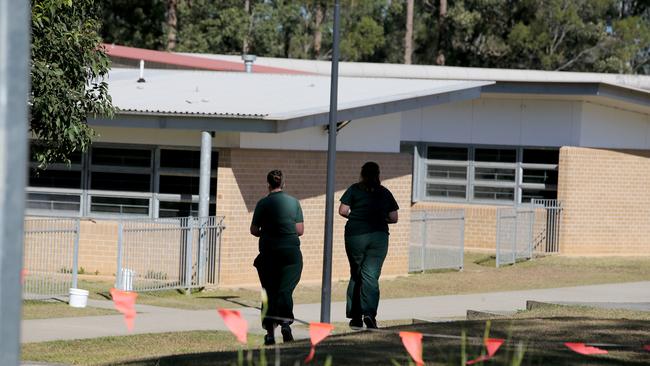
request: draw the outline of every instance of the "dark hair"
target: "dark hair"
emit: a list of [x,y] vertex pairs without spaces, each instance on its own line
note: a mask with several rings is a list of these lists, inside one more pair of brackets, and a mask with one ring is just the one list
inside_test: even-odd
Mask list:
[[283,186],[284,181],[282,172],[279,170],[271,170],[267,175],[267,181],[272,190]]
[[380,177],[380,169],[378,164],[374,162],[367,162],[362,166],[361,173],[361,186],[366,190],[371,192],[378,188],[381,184]]

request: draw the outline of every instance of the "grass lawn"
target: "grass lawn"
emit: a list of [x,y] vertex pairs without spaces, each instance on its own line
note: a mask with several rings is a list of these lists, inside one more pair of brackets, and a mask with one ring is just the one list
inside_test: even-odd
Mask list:
[[[650,360],[650,353],[642,349],[650,337],[650,321],[646,312],[626,312],[612,313],[607,310],[560,306],[550,306],[518,314],[513,319],[497,319],[491,320],[489,337],[507,339],[490,364],[495,365],[512,365],[517,352],[523,351],[522,365],[647,365]],[[460,336],[464,331],[469,338],[464,342],[460,339],[424,338],[424,358],[428,365],[464,365],[462,347],[465,342],[465,360],[478,357],[483,349],[480,340],[485,333],[486,321],[458,321],[456,322],[417,324],[384,329],[380,332],[363,332],[345,333],[329,337],[318,345],[315,364],[322,365],[327,355],[333,356],[333,365],[392,365],[392,359],[403,365],[408,364],[408,357],[396,332],[406,330],[432,334]],[[234,365],[238,356],[235,352],[230,351],[154,358],[124,364],[131,366],[177,366]],[[564,342],[623,344],[627,347],[608,347],[609,355],[585,356],[574,353],[563,346]],[[310,348],[307,340],[279,346],[283,365],[292,365],[303,360]],[[272,366],[275,355],[274,349],[266,349],[266,355]],[[257,350],[252,359],[258,360]]]
[[106,309],[88,307],[84,308],[76,308],[70,307],[67,303],[56,301],[42,301],[29,300],[23,301],[22,312],[22,319],[26,320],[31,319],[57,318],[70,317],[76,317],[119,314],[117,311]]
[[[650,280],[650,257],[613,257],[591,258],[552,256],[544,257],[510,266],[495,268],[493,258],[483,253],[468,252],[465,256],[465,267],[463,271],[435,271],[407,275],[381,281],[382,298],[397,298],[519,290],[535,289]],[[139,294],[138,303],[142,304],[189,309],[212,309],[219,307],[259,306],[259,291],[252,289],[219,289],[192,293],[188,296],[177,290],[143,293]],[[100,277],[90,276],[81,276],[79,287],[90,291],[90,299],[109,299],[108,290],[113,286],[112,281]],[[319,285],[300,285],[293,294],[295,303],[316,303],[320,301],[321,290]],[[344,301],[348,281],[337,281],[332,284],[332,296],[335,301]]]
[[[93,339],[69,341],[59,341],[22,344],[22,361],[30,361],[60,363],[72,365],[102,365],[137,359],[141,359],[179,354],[185,354],[226,351],[239,349],[239,345],[231,333],[212,331],[186,332],[136,335],[119,337],[106,337]],[[259,345],[262,341],[260,336],[249,334],[249,343]]]

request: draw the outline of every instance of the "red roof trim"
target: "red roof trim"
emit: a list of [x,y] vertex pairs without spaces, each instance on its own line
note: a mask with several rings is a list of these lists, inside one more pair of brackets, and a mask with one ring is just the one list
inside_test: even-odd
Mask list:
[[[244,72],[244,65],[243,61],[240,63],[228,61],[208,59],[201,57],[182,55],[168,52],[151,50],[110,44],[104,44],[106,52],[109,56],[136,60],[143,60],[147,62],[152,62],[194,69],[217,71],[231,71]],[[306,74],[305,72],[294,70],[267,66],[259,65],[254,65],[253,70],[260,73],[293,74]]]

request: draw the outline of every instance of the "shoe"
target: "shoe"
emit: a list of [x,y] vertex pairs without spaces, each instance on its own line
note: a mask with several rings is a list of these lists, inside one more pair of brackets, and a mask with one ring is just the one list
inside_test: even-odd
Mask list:
[[283,339],[283,343],[295,341],[294,340],[294,338],[293,338],[291,329],[289,325],[290,324],[283,324],[281,327],[281,332]]
[[274,336],[270,334],[266,334],[264,337],[264,345],[275,345],[275,340]]
[[363,328],[363,320],[360,318],[354,318],[350,320],[349,325],[352,328]]
[[366,315],[363,317],[363,321],[368,329],[378,329],[377,323],[375,317]]

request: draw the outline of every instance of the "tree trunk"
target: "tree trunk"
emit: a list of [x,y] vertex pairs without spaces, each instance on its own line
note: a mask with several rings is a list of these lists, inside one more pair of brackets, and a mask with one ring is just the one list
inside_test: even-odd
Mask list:
[[314,58],[319,59],[321,55],[322,39],[322,32],[321,28],[324,17],[324,4],[319,0],[316,3],[315,15],[314,19],[314,33],[313,46]]
[[166,18],[167,32],[167,41],[166,50],[171,51],[175,48],[177,41],[177,12],[178,0],[167,0],[167,14]]
[[243,54],[248,54],[250,46],[249,43],[249,39],[251,31],[252,26],[251,11],[251,5],[250,0],[245,0],[244,5],[244,10],[248,17],[249,22],[248,25],[246,33],[243,38],[242,53]]
[[435,60],[437,65],[445,65],[445,61],[446,62],[444,53],[443,44],[444,37],[443,36],[444,28],[444,24],[447,12],[447,0],[439,0],[439,13],[437,31],[437,35],[438,39],[437,44],[437,55]]
[[413,42],[413,29],[414,7],[414,0],[407,0],[407,5],[406,26],[404,44],[404,64],[412,64]]

